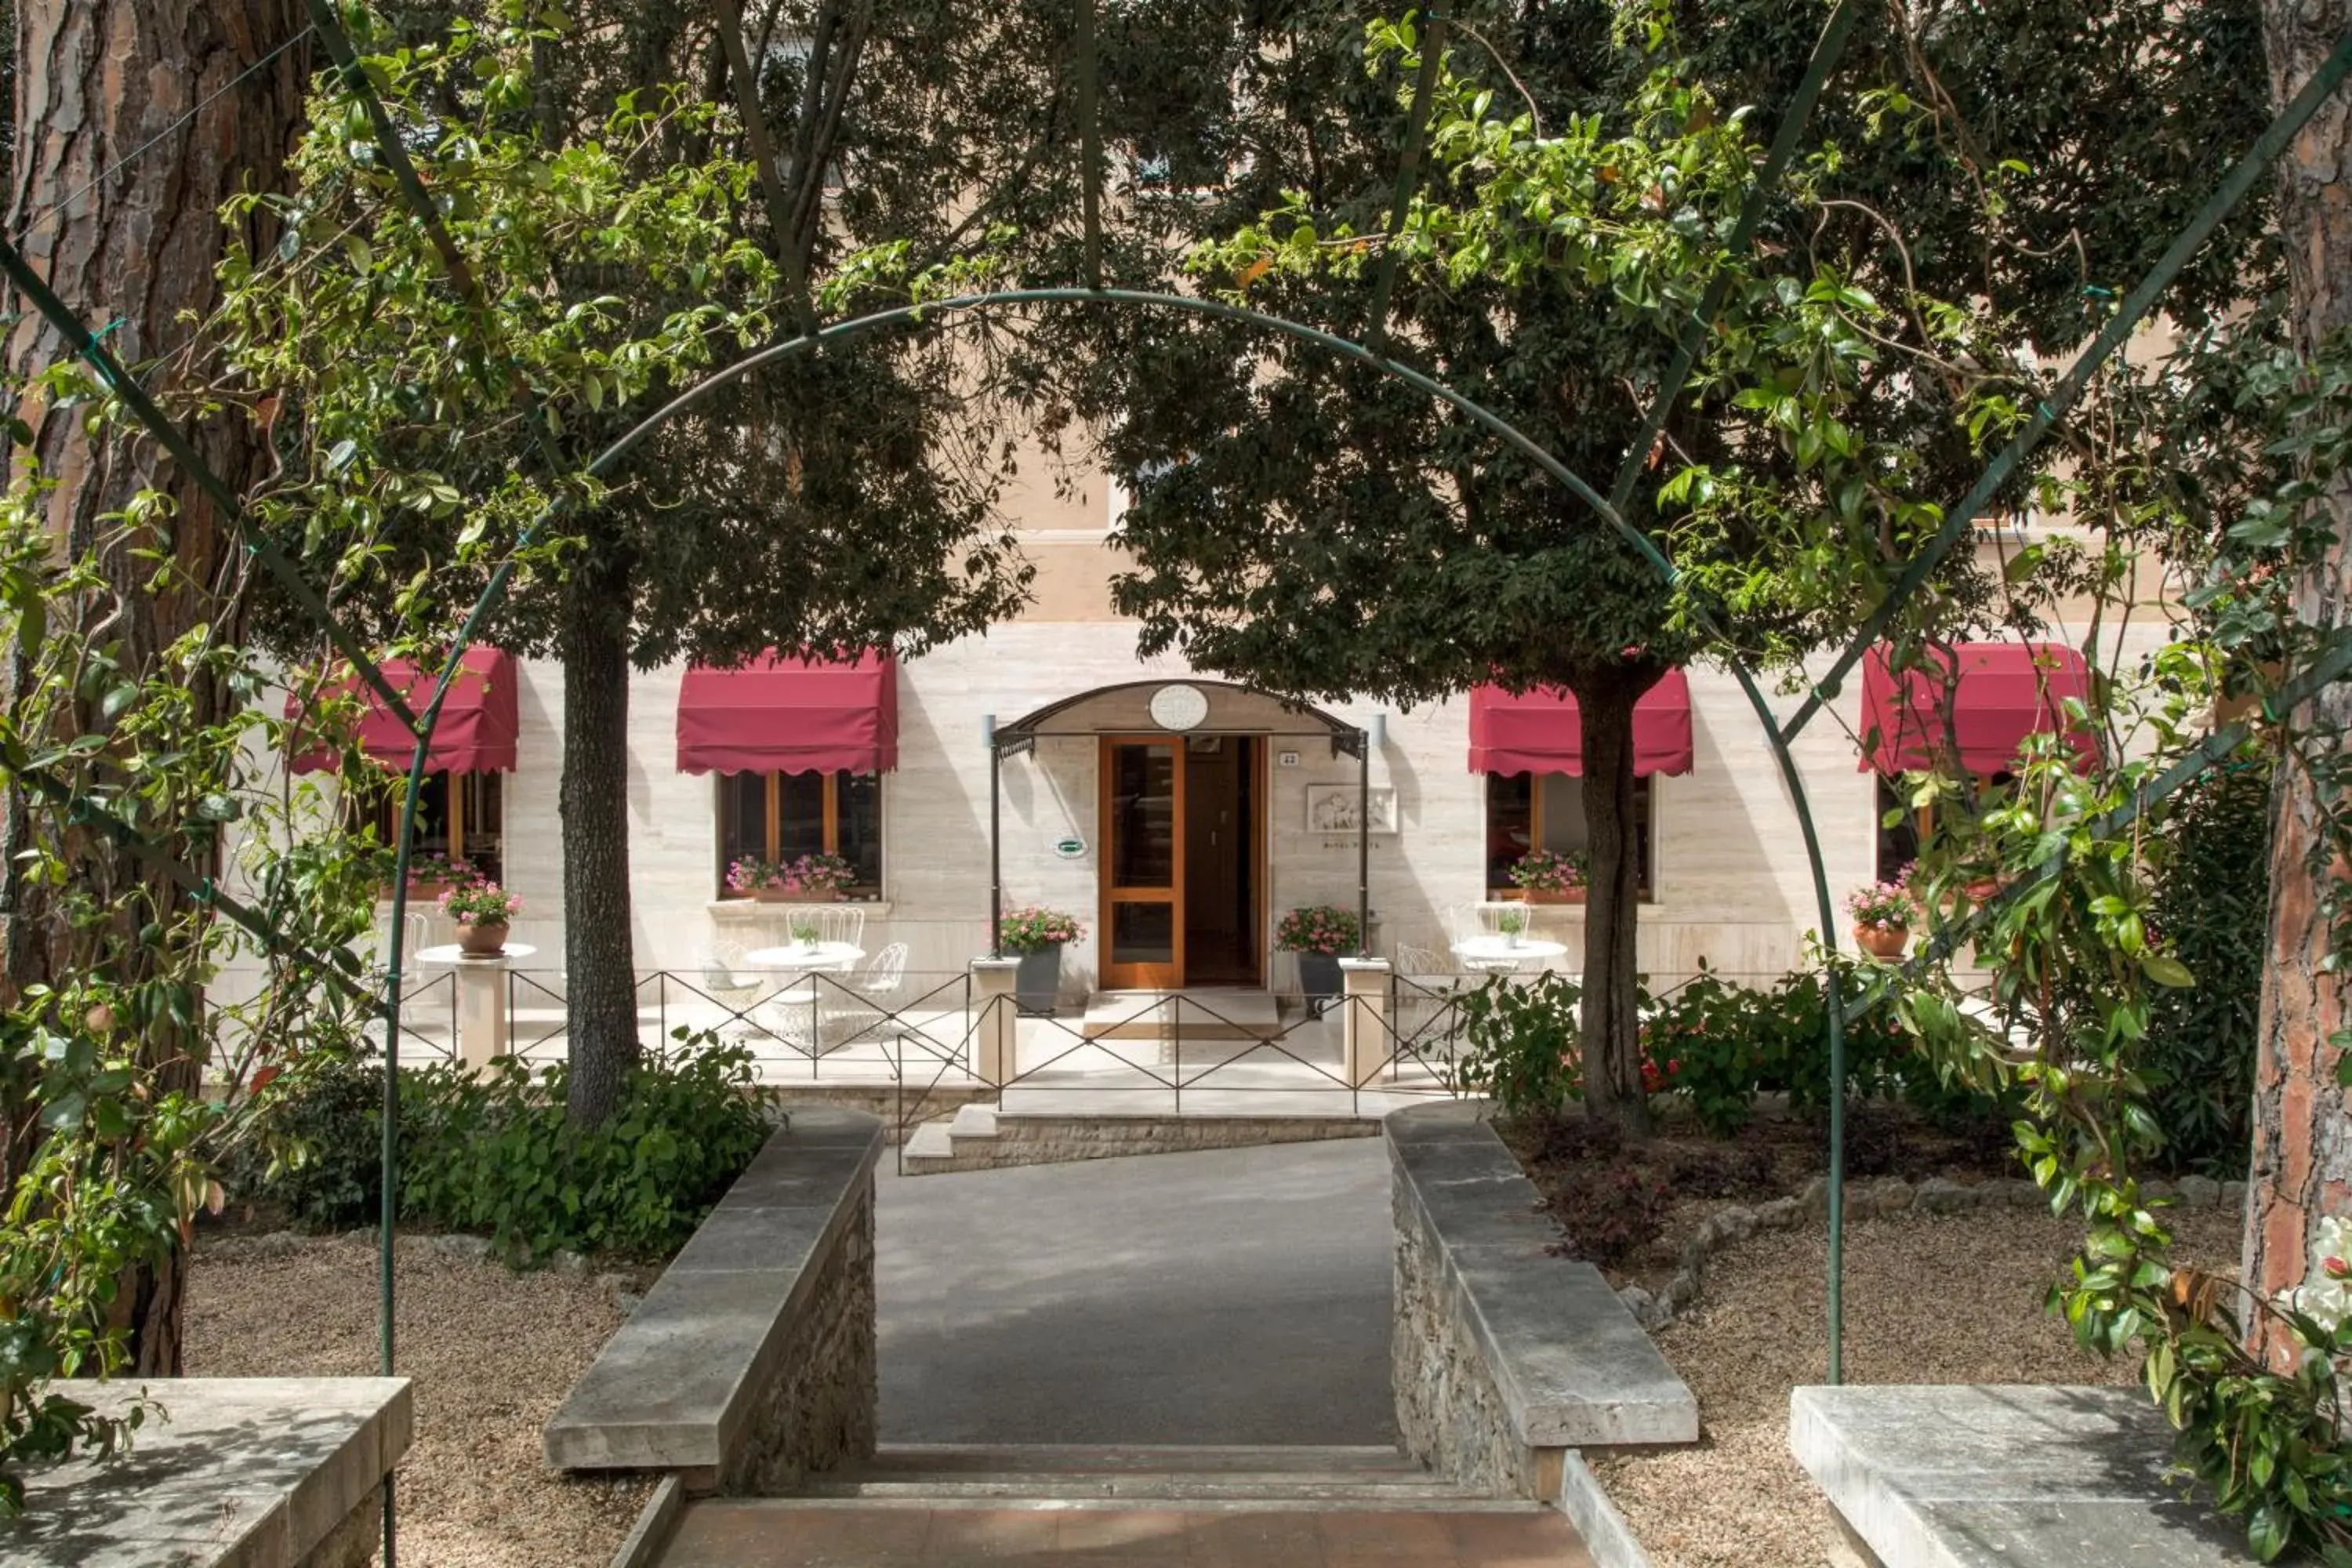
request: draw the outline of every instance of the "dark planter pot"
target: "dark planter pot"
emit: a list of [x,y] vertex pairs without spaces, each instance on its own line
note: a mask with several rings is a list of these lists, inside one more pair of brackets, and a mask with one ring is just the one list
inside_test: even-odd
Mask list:
[[1338,999],[1341,992],[1341,972],[1339,955],[1301,951],[1296,954],[1300,982],[1312,1016],[1320,1016],[1328,1005]]
[[1053,943],[1036,951],[1020,955],[1016,979],[1016,1002],[1019,1014],[1053,1017],[1058,1002],[1061,945]]

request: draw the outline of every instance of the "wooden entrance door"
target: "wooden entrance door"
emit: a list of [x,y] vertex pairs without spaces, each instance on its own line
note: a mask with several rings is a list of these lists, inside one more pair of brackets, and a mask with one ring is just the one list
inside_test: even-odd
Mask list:
[[1161,989],[1191,984],[1255,984],[1261,981],[1260,890],[1263,885],[1263,746],[1255,736],[1107,737],[1100,756],[1103,865],[1100,923],[1103,986],[1108,989]]
[[1098,948],[1102,955],[1101,983],[1105,989],[1168,988],[1183,984],[1184,739],[1178,735],[1150,738],[1105,738],[1100,757],[1102,843],[1101,907]]

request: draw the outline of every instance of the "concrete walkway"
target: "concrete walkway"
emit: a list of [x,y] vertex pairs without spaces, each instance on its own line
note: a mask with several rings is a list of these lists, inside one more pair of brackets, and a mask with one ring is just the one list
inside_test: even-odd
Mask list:
[[886,1443],[1383,1445],[1395,1440],[1389,1378],[1392,1246],[1388,1159],[1382,1141],[1367,1139],[900,1178],[886,1157],[879,1177],[877,1226],[882,1440]]

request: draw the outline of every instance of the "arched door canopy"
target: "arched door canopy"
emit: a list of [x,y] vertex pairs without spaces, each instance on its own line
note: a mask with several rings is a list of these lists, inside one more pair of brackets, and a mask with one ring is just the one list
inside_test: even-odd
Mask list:
[[1152,699],[1171,686],[1190,687],[1207,700],[1207,715],[1187,731],[1210,733],[1328,738],[1333,755],[1363,756],[1367,731],[1313,706],[1290,701],[1237,683],[1181,674],[1099,687],[1053,701],[993,731],[993,747],[1000,757],[1031,751],[1040,737],[1148,733],[1166,728],[1151,716]]

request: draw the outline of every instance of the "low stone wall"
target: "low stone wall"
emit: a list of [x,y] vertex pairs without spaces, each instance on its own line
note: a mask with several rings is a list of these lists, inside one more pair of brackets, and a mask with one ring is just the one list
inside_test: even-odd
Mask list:
[[1547,1252],[1557,1236],[1534,1187],[1482,1117],[1485,1106],[1465,1101],[1392,1112],[1383,1123],[1392,1160],[1396,1253],[1392,1371],[1400,1431],[1407,1451],[1455,1482],[1494,1493],[1556,1500],[1569,1450],[1692,1442],[1698,1437],[1697,1404],[1594,1267]]
[[884,1140],[879,1118],[836,1107],[803,1107],[777,1131],[575,1385],[543,1435],[548,1462],[568,1471],[668,1471],[691,1492],[777,1493],[796,1489],[807,1476],[873,1453],[878,1398],[874,1237],[874,1172]]
[[826,1107],[853,1110],[875,1116],[883,1122],[886,1142],[895,1143],[898,1137],[898,1121],[902,1113],[917,1124],[933,1117],[951,1114],[967,1103],[994,1103],[1001,1091],[986,1084],[927,1084],[910,1081],[903,1089],[893,1084],[831,1083],[762,1084],[759,1091],[762,1100],[791,1113],[805,1107]]
[[1148,1114],[1038,1115],[1000,1113],[993,1118],[992,1131],[977,1134],[964,1130],[969,1123],[950,1124],[945,1153],[933,1152],[940,1144],[919,1133],[908,1141],[903,1166],[907,1175],[938,1173],[1119,1157],[1379,1136],[1381,1122],[1368,1116],[1223,1116],[1182,1117]]
[[76,1568],[88,1563],[172,1563],[177,1568],[357,1568],[374,1560],[381,1539],[382,1484],[411,1444],[414,1420],[410,1384],[398,1378],[199,1378],[62,1385],[74,1397],[107,1414],[119,1413],[143,1394],[165,1413],[141,1427],[130,1456],[112,1465],[86,1460],[27,1469],[26,1513],[0,1525],[0,1560],[15,1568]]

